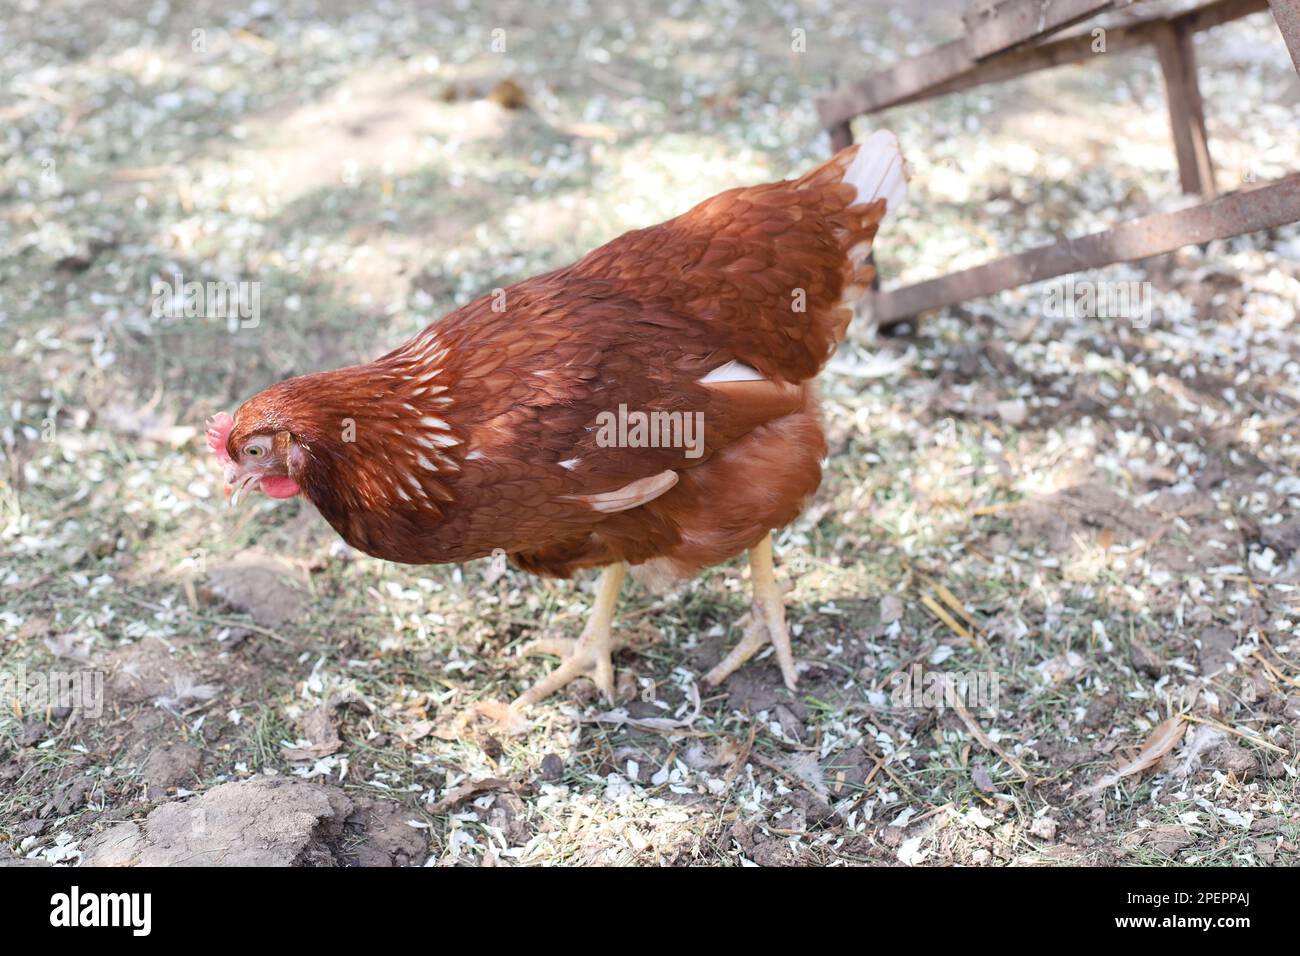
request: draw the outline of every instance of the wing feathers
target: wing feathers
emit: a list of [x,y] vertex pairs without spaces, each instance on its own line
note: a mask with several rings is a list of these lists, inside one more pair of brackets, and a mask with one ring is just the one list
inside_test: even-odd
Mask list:
[[624,511],[641,506],[657,498],[675,486],[678,480],[678,473],[673,470],[666,470],[657,474],[633,481],[615,490],[596,494],[567,496],[568,500],[581,501],[599,513],[612,513]]
[[712,370],[698,381],[702,384],[708,384],[741,381],[762,381],[764,377],[757,370],[742,362],[732,360]]

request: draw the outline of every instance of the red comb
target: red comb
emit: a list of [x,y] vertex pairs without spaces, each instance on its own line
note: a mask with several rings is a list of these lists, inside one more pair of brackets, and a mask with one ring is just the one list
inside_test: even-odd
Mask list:
[[208,420],[206,433],[208,445],[222,465],[233,463],[227,449],[228,440],[234,424],[234,420],[228,413],[220,412]]

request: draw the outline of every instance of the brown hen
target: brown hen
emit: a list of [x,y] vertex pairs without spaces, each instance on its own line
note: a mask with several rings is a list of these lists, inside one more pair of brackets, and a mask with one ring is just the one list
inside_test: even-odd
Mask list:
[[224,467],[228,495],[256,487],[275,497],[306,496],[347,543],[378,558],[412,564],[459,562],[505,550],[522,569],[563,578],[582,568],[604,567],[591,619],[577,640],[537,642],[525,651],[560,654],[562,665],[515,701],[514,710],[543,698],[580,674],[589,674],[612,701],[612,617],[626,568],[655,585],[671,584],[749,550],[754,601],[742,641],[705,678],[716,685],[770,641],[789,688],[798,679],[773,568],[770,532],[791,522],[817,487],[826,450],[813,379],[843,337],[855,302],[873,277],[866,261],[880,222],[905,193],[904,164],[893,135],[878,132],[795,180],[729,190],[660,225],[627,233],[569,266],[485,296],[435,322],[404,345],[368,364],[286,379],[209,422],[209,442]]

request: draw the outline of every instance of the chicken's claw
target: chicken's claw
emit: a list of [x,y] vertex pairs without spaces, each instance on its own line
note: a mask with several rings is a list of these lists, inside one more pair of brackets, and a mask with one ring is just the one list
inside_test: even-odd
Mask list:
[[602,634],[588,631],[579,639],[542,639],[531,642],[521,652],[524,656],[553,655],[562,659],[558,667],[517,699],[512,706],[521,707],[540,701],[579,676],[589,675],[611,707],[615,702],[612,654],[614,642],[610,630],[607,626]]

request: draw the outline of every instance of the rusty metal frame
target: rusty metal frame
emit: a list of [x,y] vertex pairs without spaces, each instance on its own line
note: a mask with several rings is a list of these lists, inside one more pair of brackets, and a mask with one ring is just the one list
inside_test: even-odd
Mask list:
[[[1105,29],[1107,53],[1154,46],[1161,65],[1182,189],[1211,200],[1178,212],[1131,221],[1105,231],[1000,258],[980,266],[882,293],[877,282],[859,305],[883,327],[911,318],[919,313],[1072,272],[1159,255],[1185,246],[1300,221],[1300,175],[1217,197],[1191,40],[1193,34],[1245,16],[1270,9],[1300,75],[1300,0],[1215,0],[1173,16],[1141,18]],[[1084,62],[1093,55],[1092,20],[1102,14],[1141,7],[1130,0],[976,0],[965,14],[966,35],[851,85],[831,90],[818,99],[818,111],[837,151],[853,141],[849,122],[855,117],[1068,63]]]

